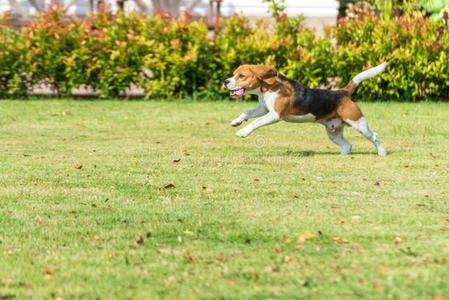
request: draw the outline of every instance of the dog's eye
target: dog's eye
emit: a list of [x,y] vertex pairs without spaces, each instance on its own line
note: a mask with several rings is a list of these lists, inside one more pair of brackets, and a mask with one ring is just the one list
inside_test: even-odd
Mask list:
[[244,78],[246,76],[242,74],[241,75],[240,73],[239,78]]

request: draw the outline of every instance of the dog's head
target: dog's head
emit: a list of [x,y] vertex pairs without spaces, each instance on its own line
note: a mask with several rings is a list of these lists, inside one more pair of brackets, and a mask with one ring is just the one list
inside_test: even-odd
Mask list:
[[233,72],[234,76],[224,80],[224,87],[231,90],[230,96],[234,98],[244,95],[245,93],[252,94],[264,89],[264,87],[272,85],[276,82],[278,75],[277,70],[272,66],[243,65],[241,65]]

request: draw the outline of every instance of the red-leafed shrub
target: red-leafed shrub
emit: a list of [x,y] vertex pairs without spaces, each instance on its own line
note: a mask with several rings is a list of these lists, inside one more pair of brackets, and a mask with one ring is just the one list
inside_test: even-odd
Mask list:
[[[53,2],[43,14],[39,15],[37,21],[32,23],[22,31],[22,40],[23,45],[20,45],[24,52],[25,57],[26,71],[28,74],[28,86],[36,84],[44,84],[49,86],[60,95],[66,95],[70,93],[71,89],[78,85],[67,74],[68,61],[73,52],[81,47],[80,38],[84,26],[83,22],[74,17],[66,20],[64,12],[60,4]],[[80,70],[73,70],[76,72]]]
[[11,94],[18,96],[22,96],[27,93],[27,81],[25,69],[27,64],[23,60],[23,41],[20,34],[7,26],[7,22],[10,16],[10,11],[1,16],[0,17],[0,96],[5,96]]
[[344,85],[355,75],[364,69],[388,60],[388,67],[381,75],[362,83],[355,96],[366,100],[375,99],[416,100],[425,97],[448,97],[449,85],[449,34],[447,19],[440,20],[426,19],[418,16],[380,18],[376,17],[362,17],[349,20],[341,19],[337,26],[328,28],[323,36],[319,37],[311,30],[304,27],[302,17],[288,18],[279,5],[272,8],[275,22],[257,21],[254,25],[248,18],[237,16],[222,19],[217,23],[219,27],[212,36],[203,21],[193,21],[189,14],[173,19],[165,15],[146,17],[136,14],[112,13],[103,8],[83,21],[73,17],[66,17],[62,8],[58,4],[54,4],[34,22],[20,32],[15,31],[7,26],[7,16],[0,18],[0,96],[24,94],[38,84],[48,84],[61,95],[69,94],[75,88],[83,86],[99,92],[103,97],[117,95],[132,87],[142,87],[149,97],[174,97],[190,95],[203,97],[207,95],[224,96],[228,93],[221,90],[222,81],[232,75],[233,70],[241,64],[258,64],[275,65],[281,73],[310,87]]

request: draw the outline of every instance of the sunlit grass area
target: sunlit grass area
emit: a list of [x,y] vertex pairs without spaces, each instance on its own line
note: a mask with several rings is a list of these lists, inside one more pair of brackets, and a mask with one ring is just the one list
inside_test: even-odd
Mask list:
[[358,103],[390,155],[379,157],[373,145],[353,129],[347,128],[344,134],[354,145],[352,154],[342,157],[338,156],[340,149],[328,139],[322,125],[281,123],[261,128],[245,139],[237,138],[229,122],[256,103],[246,102],[154,102],[41,100],[37,101],[0,101],[0,116],[0,299],[209,299],[311,299],[425,299],[449,295],[448,275],[449,257],[449,103]]

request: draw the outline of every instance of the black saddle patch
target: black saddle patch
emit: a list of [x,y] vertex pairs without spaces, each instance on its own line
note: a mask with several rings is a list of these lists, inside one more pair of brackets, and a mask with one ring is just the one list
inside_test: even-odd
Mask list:
[[294,88],[294,106],[298,107],[302,111],[307,114],[307,113],[311,113],[318,119],[323,118],[333,113],[340,104],[343,98],[348,95],[347,91],[342,90],[334,91],[319,89],[308,88],[297,82],[286,77],[282,75],[278,75],[280,80],[289,82]]

